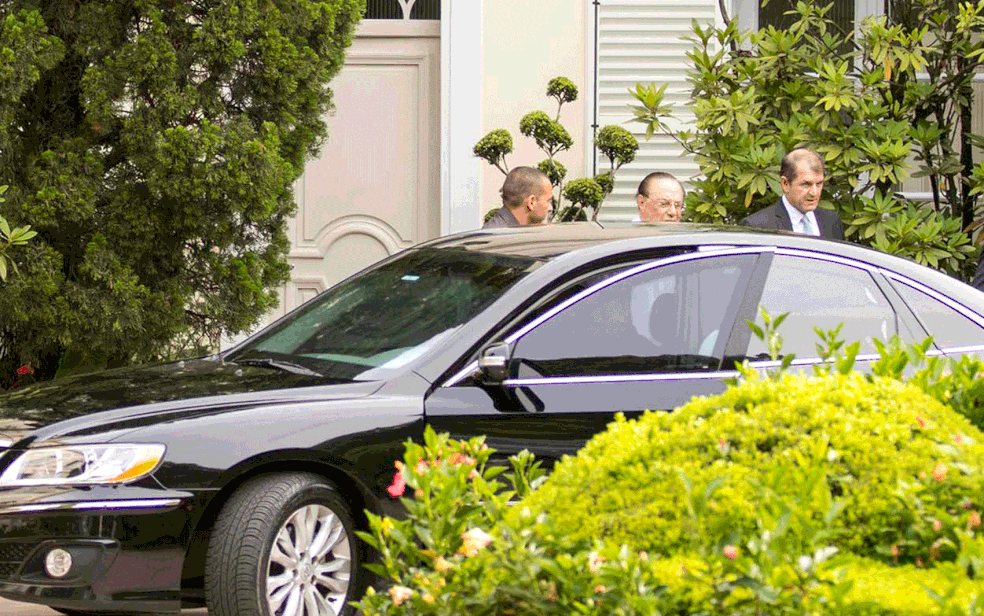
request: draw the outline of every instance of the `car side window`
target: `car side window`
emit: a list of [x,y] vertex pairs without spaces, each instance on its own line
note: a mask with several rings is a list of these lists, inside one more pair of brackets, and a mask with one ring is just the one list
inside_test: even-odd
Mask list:
[[[897,315],[869,272],[847,265],[807,257],[776,255],[768,275],[760,302],[772,318],[789,313],[778,329],[778,333],[783,339],[782,352],[802,359],[818,357],[816,346],[820,340],[813,328],[832,330],[842,323],[839,339],[847,343],[861,341],[860,354],[876,352],[872,338],[886,340],[898,332]],[[767,343],[752,335],[747,356],[752,357],[768,357]],[[755,322],[760,328],[764,325],[761,314],[757,310]]]
[[608,284],[540,323],[517,340],[513,352],[513,376],[522,378],[683,372],[715,370],[721,363],[714,352],[719,340],[724,341],[729,331],[721,332],[731,300],[738,291],[743,292],[756,255],[736,255],[698,258],[654,268]]
[[984,330],[976,323],[954,308],[917,289],[901,282],[893,286],[925,328],[933,337],[935,343],[939,348],[972,346],[984,344]]

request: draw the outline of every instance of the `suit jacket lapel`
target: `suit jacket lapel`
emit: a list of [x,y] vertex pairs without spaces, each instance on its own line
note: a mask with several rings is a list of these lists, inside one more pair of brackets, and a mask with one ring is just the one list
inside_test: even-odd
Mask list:
[[775,206],[776,226],[777,229],[784,229],[789,231],[793,231],[791,220],[781,199]]
[[833,236],[833,220],[825,214],[827,212],[821,212],[819,209],[815,210],[815,215],[817,219],[821,237],[832,238]]

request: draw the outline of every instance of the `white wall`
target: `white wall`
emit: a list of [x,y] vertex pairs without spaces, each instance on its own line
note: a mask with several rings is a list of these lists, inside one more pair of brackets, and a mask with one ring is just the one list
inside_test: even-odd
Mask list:
[[[568,179],[584,176],[585,114],[590,107],[588,75],[588,55],[585,17],[588,0],[496,0],[483,2],[482,83],[482,135],[499,128],[506,128],[513,135],[514,151],[506,160],[509,167],[524,165],[534,166],[547,156],[532,141],[519,132],[519,119],[532,110],[542,110],[552,117],[556,114],[556,101],[546,96],[546,86],[550,79],[559,76],[569,77],[579,87],[579,100],[564,105],[560,120],[573,139],[575,146],[555,158],[568,168]],[[500,171],[482,162],[479,214],[500,205],[499,189],[504,177]]]

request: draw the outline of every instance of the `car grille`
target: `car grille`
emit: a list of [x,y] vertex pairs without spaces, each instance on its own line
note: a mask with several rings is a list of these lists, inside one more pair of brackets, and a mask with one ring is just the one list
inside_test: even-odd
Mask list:
[[5,579],[13,577],[17,572],[28,555],[36,544],[32,543],[0,542],[0,579]]

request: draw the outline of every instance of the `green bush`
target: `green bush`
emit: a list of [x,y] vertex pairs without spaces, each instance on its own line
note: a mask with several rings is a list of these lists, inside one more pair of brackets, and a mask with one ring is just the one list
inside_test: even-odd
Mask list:
[[[762,380],[751,372],[720,396],[696,399],[671,413],[648,413],[636,420],[619,419],[574,457],[564,459],[546,480],[528,452],[511,458],[511,470],[488,464],[492,453],[479,439],[462,444],[426,429],[423,446],[408,442],[405,463],[399,464],[393,494],[410,489],[405,520],[369,516],[371,532],[359,535],[381,554],[374,569],[389,586],[369,593],[357,606],[365,616],[508,616],[754,614],[957,616],[977,613],[976,601],[984,587],[984,540],[980,536],[982,434],[966,418],[912,384],[878,374],[860,375],[831,347],[831,369],[811,377],[780,372]],[[884,349],[876,373],[900,377],[911,358],[900,350]],[[914,376],[925,388],[933,378],[923,369]],[[965,374],[945,387],[953,389],[969,383]]]
[[[883,378],[868,380],[858,373],[820,378],[786,374],[776,380],[752,380],[717,397],[695,399],[672,413],[648,413],[636,421],[617,420],[576,455],[561,462],[542,487],[522,503],[534,514],[563,510],[565,515],[551,519],[558,532],[586,538],[594,537],[667,556],[753,531],[760,512],[754,494],[756,482],[768,476],[777,495],[790,498],[801,486],[797,471],[825,460],[829,465],[829,493],[845,500],[845,507],[835,526],[834,544],[861,556],[892,558],[893,547],[902,562],[931,561],[935,520],[939,520],[944,533],[966,525],[984,496],[984,481],[978,465],[984,458],[984,436],[969,421],[913,386]],[[721,481],[708,505],[716,515],[704,517],[695,528],[687,514],[689,494],[702,492]],[[772,474],[777,467],[793,469],[784,476]]]

